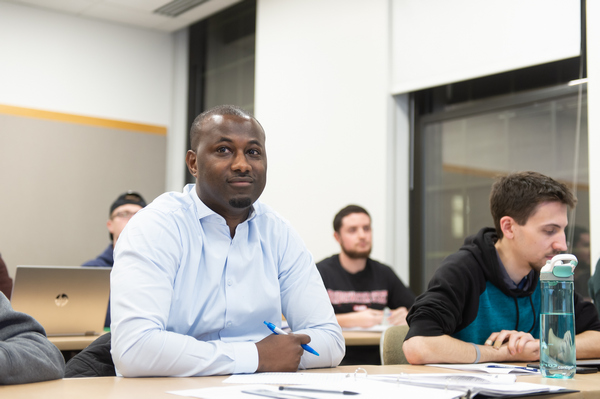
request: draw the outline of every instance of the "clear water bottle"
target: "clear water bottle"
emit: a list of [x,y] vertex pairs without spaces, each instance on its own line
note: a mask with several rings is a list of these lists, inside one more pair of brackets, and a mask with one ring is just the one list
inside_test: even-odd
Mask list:
[[540,274],[541,291],[540,334],[540,369],[543,376],[551,378],[571,378],[575,375],[576,365],[574,295],[574,271],[578,261],[574,255],[563,254],[556,256],[543,267]]
[[389,326],[389,318],[391,315],[391,310],[389,307],[385,307],[383,311],[384,313],[383,319],[381,324],[384,326]]

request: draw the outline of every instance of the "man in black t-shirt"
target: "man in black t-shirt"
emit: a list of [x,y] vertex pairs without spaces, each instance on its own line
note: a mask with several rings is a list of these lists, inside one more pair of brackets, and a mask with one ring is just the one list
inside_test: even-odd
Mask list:
[[[415,299],[414,295],[402,282],[390,267],[369,258],[372,246],[371,220],[367,211],[360,206],[350,205],[338,212],[334,219],[334,237],[341,247],[341,252],[317,263],[317,267],[324,282],[338,322],[342,328],[362,327],[367,328],[386,322],[391,325],[406,325],[406,316]],[[346,356],[341,364],[380,364],[378,349],[371,362],[364,356],[359,356],[357,360],[351,360],[353,350],[358,347],[348,347]],[[389,317],[385,321],[384,308],[391,309]]]

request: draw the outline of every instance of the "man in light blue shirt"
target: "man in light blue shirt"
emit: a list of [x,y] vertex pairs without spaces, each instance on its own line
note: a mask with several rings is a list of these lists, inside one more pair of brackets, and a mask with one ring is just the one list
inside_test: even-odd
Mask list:
[[[165,193],[135,215],[123,231],[115,249],[115,263],[111,277],[112,355],[118,374],[125,376],[193,376],[271,371],[294,371],[299,368],[336,367],[344,355],[344,341],[326,292],[312,257],[297,234],[285,220],[257,199],[265,188],[267,163],[264,131],[256,120],[237,107],[221,106],[205,112],[196,118],[190,131],[191,147],[186,156],[187,167],[196,180],[196,184],[186,186],[182,193]],[[283,313],[295,334],[274,336],[262,322],[267,321],[280,326]],[[300,345],[309,343],[321,356],[305,352]]]

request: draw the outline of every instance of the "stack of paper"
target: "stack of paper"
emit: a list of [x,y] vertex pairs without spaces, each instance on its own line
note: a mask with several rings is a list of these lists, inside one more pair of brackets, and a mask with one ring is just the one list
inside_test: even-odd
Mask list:
[[540,373],[539,369],[534,368],[501,363],[479,363],[477,364],[427,364],[427,366],[446,368],[475,372],[473,371],[483,372],[491,374],[538,374]]
[[474,396],[478,394],[495,397],[518,396],[558,391],[564,388],[547,385],[520,382],[516,382],[516,375],[507,375],[463,374],[446,374],[434,373],[432,374],[404,374],[392,376],[371,376],[370,378],[384,381],[415,385],[426,387],[432,387],[440,389],[450,389],[462,391],[470,391],[470,395]]
[[168,392],[177,395],[207,399],[221,399],[238,398],[259,399],[259,396],[286,399],[339,399],[343,397],[361,399],[377,399],[397,397],[418,397],[446,399],[451,399],[464,397],[465,391],[443,390],[417,386],[393,384],[369,379],[354,380],[350,379],[344,382],[314,385],[302,385],[307,388],[322,390],[342,390],[358,393],[354,395],[345,395],[317,392],[300,392],[292,394],[279,390],[278,386],[258,384],[254,385],[245,385],[232,387],[210,388]]
[[[529,395],[539,393],[559,392],[565,388],[548,385],[516,382],[516,376],[508,374],[503,375],[497,374],[490,375],[481,373],[447,374],[438,373],[426,374],[401,374],[371,375],[343,373],[258,373],[247,375],[233,375],[226,379],[224,383],[246,384],[242,385],[169,392],[177,395],[207,399],[250,398],[256,399],[260,396],[284,399],[306,399],[341,398],[340,394],[336,394],[314,391],[318,390],[355,392],[357,394],[343,397],[362,399],[378,399],[390,397],[410,397],[450,399],[474,396],[478,394],[501,397]],[[279,386],[299,386],[313,390],[309,392],[298,392],[280,391]]]

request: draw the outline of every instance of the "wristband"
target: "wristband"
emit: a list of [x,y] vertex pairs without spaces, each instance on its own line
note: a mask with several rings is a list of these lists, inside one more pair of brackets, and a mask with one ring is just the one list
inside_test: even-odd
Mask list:
[[477,344],[471,343],[475,349],[476,351],[476,358],[473,364],[475,364],[479,363],[480,358],[481,354]]

